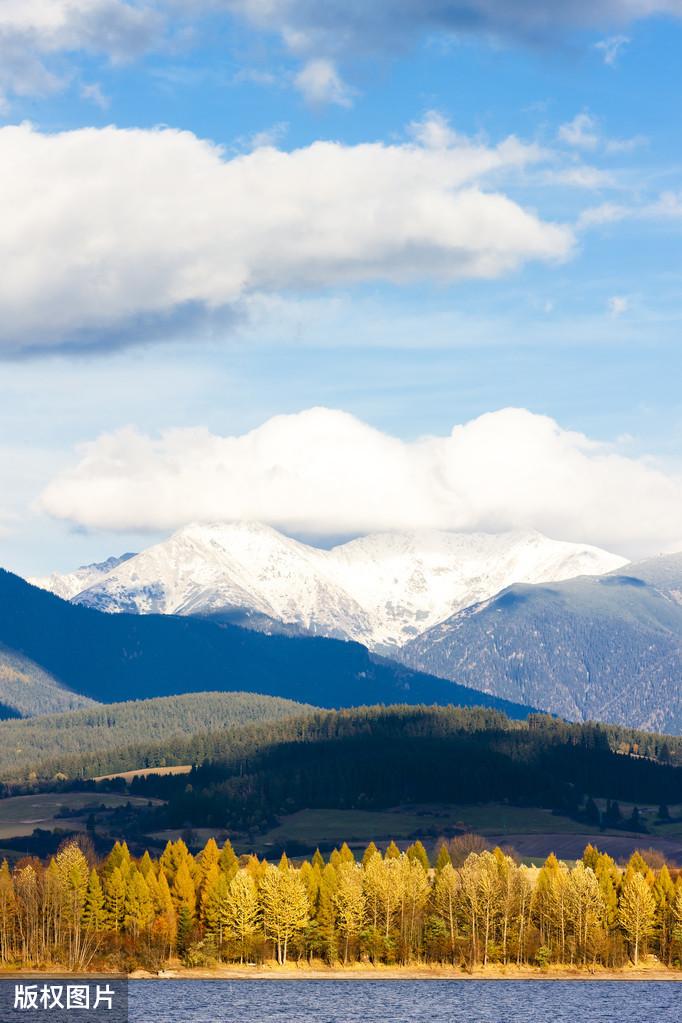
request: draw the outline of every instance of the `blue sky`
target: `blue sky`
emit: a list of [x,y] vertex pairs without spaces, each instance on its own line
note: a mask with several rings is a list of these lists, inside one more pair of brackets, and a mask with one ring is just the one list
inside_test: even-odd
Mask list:
[[[188,518],[254,514],[293,532],[330,537],[374,527],[438,525],[447,528],[536,528],[636,556],[682,545],[682,353],[682,143],[679,128],[682,3],[568,3],[560,26],[537,17],[551,6],[520,0],[508,4],[388,1],[372,6],[372,25],[356,3],[321,5],[285,0],[200,4],[99,0],[71,23],[58,0],[10,3],[0,35],[3,158],[9,191],[0,231],[6,285],[0,289],[0,564],[26,574],[61,569],[149,543]],[[250,476],[228,443],[286,413],[297,426],[289,441],[306,455],[311,423],[296,414],[319,406],[353,415],[365,427],[408,447],[422,437],[447,438],[455,426],[512,406],[533,414],[517,440],[539,464],[518,503],[496,490],[487,504],[470,498],[489,488],[462,463],[447,464],[462,486],[414,510],[411,518],[343,515],[322,471],[305,483],[286,453],[273,454]],[[542,488],[548,471],[534,447],[543,416],[556,421],[561,450],[542,446],[542,459],[567,459],[567,493],[583,493],[568,515],[559,514]],[[113,469],[107,439],[128,428],[150,441],[143,473],[156,484],[144,506],[138,444],[117,443]],[[369,449],[340,419],[328,435],[330,466],[341,448],[359,442],[358,466]],[[168,482],[185,471],[184,457],[203,468],[193,483],[203,496],[192,504]],[[153,447],[165,430],[208,431],[198,447]],[[271,481],[274,471],[316,512],[300,521]],[[499,419],[480,458],[496,476],[487,446],[504,448],[506,421]],[[591,458],[616,467],[602,494]],[[247,486],[262,496],[250,504],[231,495]],[[214,483],[216,471],[230,475],[229,494]],[[218,445],[220,470],[206,452]],[[587,465],[573,468],[578,448]]]

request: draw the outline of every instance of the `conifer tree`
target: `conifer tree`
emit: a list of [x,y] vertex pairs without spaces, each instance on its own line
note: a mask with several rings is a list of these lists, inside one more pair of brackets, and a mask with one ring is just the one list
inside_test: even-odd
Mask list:
[[425,871],[429,870],[431,865],[430,864],[429,857],[423,844],[419,839],[407,849],[407,855],[410,860],[417,860],[422,866]]
[[[315,918],[319,927],[324,955],[328,962],[333,962],[336,957],[336,909],[335,896],[338,884],[337,868],[332,862],[330,857],[330,862],[325,866],[321,874],[320,883],[317,899]],[[337,864],[339,871],[343,865],[340,854],[337,854]]]
[[317,867],[321,872],[324,868],[325,862],[324,858],[320,852],[319,848],[316,849],[311,862],[313,867]]
[[441,842],[439,848],[435,867],[436,873],[440,873],[447,864],[452,865],[452,863],[446,842]]
[[125,912],[126,880],[121,866],[115,866],[113,869],[104,874],[103,883],[107,925],[110,930],[117,932],[122,930]]
[[92,868],[89,878],[85,901],[83,918],[85,926],[96,933],[105,927],[106,917],[104,893],[100,879],[96,869]]
[[220,852],[219,862],[220,870],[227,875],[229,881],[239,868],[239,861],[234,851],[231,841],[227,837]]
[[134,868],[127,878],[124,914],[124,927],[126,931],[136,937],[150,928],[154,918],[154,907],[150,891],[144,876],[139,869]]
[[180,918],[180,912],[183,907],[187,909],[189,915],[193,920],[196,909],[196,889],[190,872],[188,860],[183,857],[178,867],[171,888],[171,894],[178,918],[178,927]]
[[353,853],[348,844],[344,841],[342,845],[340,850],[341,862],[355,864],[355,857]]
[[176,950],[181,959],[185,956],[192,942],[194,927],[194,921],[193,916],[187,904],[181,903],[177,916]]
[[373,841],[370,841],[363,854],[362,861],[363,868],[375,855],[379,855],[379,850]]

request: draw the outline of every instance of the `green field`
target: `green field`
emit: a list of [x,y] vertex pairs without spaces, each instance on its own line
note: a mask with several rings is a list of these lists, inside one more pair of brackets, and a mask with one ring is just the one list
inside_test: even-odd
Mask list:
[[[102,806],[112,810],[129,803],[134,806],[146,806],[149,800],[125,795],[102,793],[47,793],[9,798],[0,800],[0,840],[31,835],[35,829],[52,830],[57,828],[70,831],[84,830],[91,808],[97,809]],[[64,808],[83,811],[82,816],[70,816],[63,818],[57,816]]]
[[553,816],[550,811],[537,808],[523,808],[497,804],[479,805],[424,806],[397,808],[393,811],[377,812],[350,810],[305,810],[282,818],[280,824],[262,837],[259,844],[265,848],[295,842],[305,845],[337,844],[345,840],[352,846],[373,841],[378,843],[396,839],[420,838],[432,842],[442,835],[462,830],[474,831],[483,835],[507,833],[543,834],[550,832],[561,834],[579,834],[585,831],[585,826],[565,817]]

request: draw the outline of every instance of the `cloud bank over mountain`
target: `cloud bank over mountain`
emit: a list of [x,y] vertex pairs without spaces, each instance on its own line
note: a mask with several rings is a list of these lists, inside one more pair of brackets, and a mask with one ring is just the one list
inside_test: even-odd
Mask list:
[[682,548],[682,478],[558,425],[553,419],[521,409],[507,408],[455,426],[449,434],[407,442],[382,432],[344,412],[316,407],[294,415],[276,416],[242,436],[218,436],[205,429],[177,429],[152,437],[130,428],[103,435],[81,448],[79,463],[50,482],[41,498],[41,508],[54,517],[91,530],[167,531],[193,521],[257,520],[297,535],[318,538],[415,528],[494,532],[534,528],[552,537],[607,547],[628,557]]

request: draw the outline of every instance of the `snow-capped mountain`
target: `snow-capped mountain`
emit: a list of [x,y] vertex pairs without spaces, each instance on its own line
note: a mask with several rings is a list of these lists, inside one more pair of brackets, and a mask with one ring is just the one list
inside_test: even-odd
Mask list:
[[535,583],[564,580],[583,575],[600,575],[624,566],[626,560],[594,547],[551,540],[536,532],[460,534],[434,531],[375,534],[325,550],[288,538],[270,527],[254,523],[188,525],[162,542],[133,557],[127,557],[74,593],[72,586],[77,573],[32,582],[65,596],[97,609],[116,612],[200,615],[240,613],[247,624],[286,626],[292,630],[356,640],[379,652],[390,652],[460,610],[491,597],[512,583]]
[[98,583],[114,569],[124,562],[136,556],[132,553],[127,553],[117,557],[111,557],[103,562],[83,566],[69,573],[54,573],[47,577],[31,578],[27,580],[31,584],[50,591],[68,601],[84,590]]

